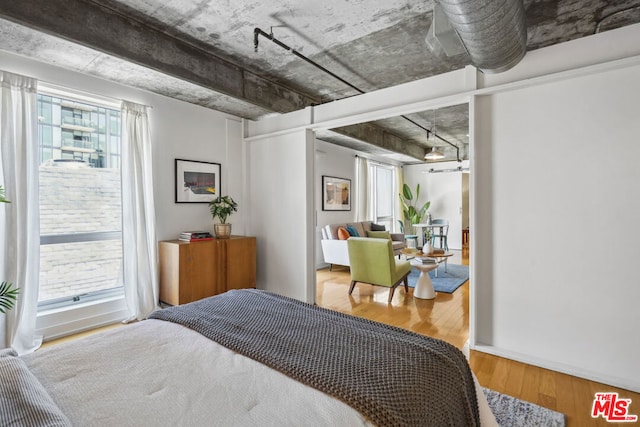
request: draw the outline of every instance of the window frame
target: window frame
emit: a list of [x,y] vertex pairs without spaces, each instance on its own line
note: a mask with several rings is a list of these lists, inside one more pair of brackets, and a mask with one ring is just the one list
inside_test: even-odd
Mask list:
[[378,176],[377,169],[381,169],[388,170],[391,178],[390,186],[392,193],[396,187],[396,177],[394,172],[394,166],[376,162],[370,162],[370,168],[371,184],[370,188],[371,194],[371,209],[373,220],[376,223],[388,222],[390,225],[389,231],[394,231],[396,220],[396,211],[394,207],[393,193],[390,198],[391,206],[391,216],[380,216],[378,213]]
[[[89,329],[124,320],[128,317],[128,310],[126,305],[124,288],[121,284],[112,288],[98,290],[75,296],[67,296],[38,302],[38,309],[36,321],[36,333],[42,335],[47,340],[56,338]],[[85,103],[110,110],[121,111],[121,102],[116,100],[46,83],[39,83],[37,94]],[[120,230],[77,233],[40,235],[40,245],[55,244],[59,243],[90,242],[105,240],[122,239],[123,229],[121,224]],[[105,118],[106,128],[112,129],[110,113]],[[105,156],[110,160],[112,156],[109,147],[105,147]],[[120,169],[122,149],[121,147],[118,162],[114,166]],[[122,137],[121,132],[118,136],[118,143],[122,144]]]

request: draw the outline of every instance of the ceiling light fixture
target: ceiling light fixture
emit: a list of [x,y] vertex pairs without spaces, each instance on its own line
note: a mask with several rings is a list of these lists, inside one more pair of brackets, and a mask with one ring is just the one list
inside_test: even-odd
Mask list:
[[[431,146],[431,151],[425,154],[424,159],[427,160],[441,160],[446,156],[442,152],[438,151],[437,147],[434,145]],[[427,143],[429,142],[429,138],[431,134],[437,137],[436,130],[436,109],[433,109],[433,116],[434,116],[431,131],[427,130]]]
[[424,157],[425,160],[439,160],[445,158],[444,154],[438,151],[436,146],[432,146],[431,149]]

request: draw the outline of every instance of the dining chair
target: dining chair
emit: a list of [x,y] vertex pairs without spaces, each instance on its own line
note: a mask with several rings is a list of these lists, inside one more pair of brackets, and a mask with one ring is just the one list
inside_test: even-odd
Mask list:
[[438,227],[433,227],[433,231],[431,237],[431,243],[435,248],[435,242],[436,238],[439,239],[440,247],[448,251],[448,243],[447,238],[449,226],[449,221],[445,219],[433,219],[431,224]]

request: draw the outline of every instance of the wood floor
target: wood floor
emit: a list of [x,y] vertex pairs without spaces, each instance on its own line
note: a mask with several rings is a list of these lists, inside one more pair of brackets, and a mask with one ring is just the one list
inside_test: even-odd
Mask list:
[[[402,286],[397,288],[391,304],[387,304],[388,289],[359,283],[349,297],[350,272],[347,268],[336,266],[331,272],[327,269],[317,271],[317,305],[327,308],[411,330],[415,332],[444,340],[461,349],[469,337],[469,281],[452,294],[438,293],[434,300],[413,299],[412,288],[407,295]],[[602,418],[594,419],[590,416],[595,392],[618,392],[621,398],[632,399],[629,414],[640,415],[640,394],[563,374],[476,351],[471,351],[470,364],[480,383],[486,387],[557,411],[566,414],[567,427],[598,426],[610,426],[616,424],[608,423]],[[468,251],[459,252],[448,262],[468,265]]]

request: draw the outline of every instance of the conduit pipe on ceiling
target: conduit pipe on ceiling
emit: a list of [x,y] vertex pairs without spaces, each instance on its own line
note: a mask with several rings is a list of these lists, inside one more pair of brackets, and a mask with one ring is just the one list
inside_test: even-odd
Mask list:
[[[259,45],[259,36],[263,36],[282,48],[288,51],[299,58],[321,70],[350,87],[361,94],[367,93],[366,92],[347,81],[309,58],[303,55],[294,49],[274,37],[272,33],[268,33],[257,27],[254,30],[254,51],[257,52]],[[401,116],[401,117],[419,127],[427,132],[427,140],[430,134],[456,149],[456,160],[461,163],[459,147],[445,139],[411,119],[404,115]]]
[[527,37],[524,6],[522,0],[439,0],[440,5],[465,46],[474,66],[486,73],[497,73],[505,71],[516,65],[525,56]]
[[[433,131],[428,129],[411,119],[404,115],[401,115],[401,117],[419,127],[427,132],[427,140],[429,139],[429,135],[433,135],[436,138],[442,141],[455,148],[456,152],[456,159],[458,162],[462,162],[462,159],[460,157],[460,150],[458,146],[454,144],[442,137],[438,135]],[[435,120],[434,123],[435,125]]]

